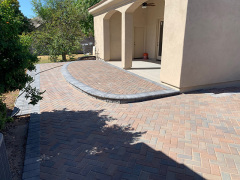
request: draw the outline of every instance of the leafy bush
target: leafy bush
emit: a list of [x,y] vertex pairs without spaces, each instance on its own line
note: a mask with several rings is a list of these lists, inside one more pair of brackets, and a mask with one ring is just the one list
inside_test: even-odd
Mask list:
[[6,92],[13,91],[19,89],[23,89],[27,83],[33,79],[29,75],[25,73],[27,69],[31,70],[35,69],[34,63],[38,62],[37,56],[31,54],[29,44],[29,39],[24,37],[21,39],[19,35],[22,33],[22,28],[24,24],[24,17],[19,10],[19,5],[17,0],[0,0],[0,95]]
[[[29,23],[19,9],[19,2],[16,0],[0,0],[0,96],[4,93],[17,90],[21,90],[25,88],[26,84],[30,83],[34,79],[26,73],[26,70],[34,70],[35,68],[34,64],[38,61],[37,56],[30,52],[31,38],[30,36],[24,34],[20,35],[25,32],[29,32]],[[0,99],[0,128],[4,126],[5,122],[6,122],[10,119],[6,117],[6,107]],[[33,90],[28,92],[36,93],[38,94],[31,94],[35,97],[33,99],[36,104],[36,97],[40,100],[39,96],[40,94]]]
[[32,33],[34,41],[33,42],[33,48],[36,52],[50,55],[50,59],[53,61],[57,60],[58,55],[62,55],[63,61],[66,61],[66,56],[77,51],[81,46],[81,40],[86,37],[93,36],[94,34],[93,16],[88,13],[88,8],[99,2],[101,0],[38,0],[32,0],[34,10],[38,16],[41,20],[41,26],[39,26],[37,30]]
[[7,110],[6,106],[2,101],[0,98],[0,129],[4,128],[5,127],[5,123],[8,122],[12,121],[12,118],[6,116],[7,114]]

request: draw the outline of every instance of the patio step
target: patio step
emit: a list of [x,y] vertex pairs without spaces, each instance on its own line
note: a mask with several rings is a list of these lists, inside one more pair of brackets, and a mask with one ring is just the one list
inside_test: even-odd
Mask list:
[[[62,73],[67,82],[69,83],[82,92],[95,98],[109,102],[120,103],[120,104],[127,103],[139,102],[149,100],[172,96],[180,94],[180,91],[158,84],[159,86],[163,87],[163,90],[145,92],[141,93],[131,94],[115,94],[101,91],[83,83],[78,80],[69,72],[68,68],[70,64],[75,63],[77,62],[75,61],[76,62],[71,62],[64,64],[61,70]],[[117,68],[119,67],[113,67],[121,71],[125,71],[125,73],[130,73],[139,78],[140,76],[134,74],[123,69]],[[109,67],[113,66],[106,63]],[[141,78],[145,80],[147,79],[143,78]]]

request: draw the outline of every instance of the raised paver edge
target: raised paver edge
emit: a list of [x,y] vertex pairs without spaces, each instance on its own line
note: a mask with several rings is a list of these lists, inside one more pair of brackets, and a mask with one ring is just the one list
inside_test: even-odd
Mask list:
[[[158,98],[170,96],[177,95],[181,92],[180,91],[172,89],[168,87],[158,83],[152,81],[137,75],[131,72],[129,72],[125,70],[110,64],[107,65],[109,65],[119,69],[120,70],[133,75],[150,82],[155,84],[163,88],[164,88],[164,90],[148,92],[143,93],[131,94],[123,95],[108,93],[100,91],[85,84],[76,79],[70,74],[68,70],[68,66],[76,61],[72,62],[71,62],[64,64],[61,70],[62,73],[67,82],[79,89],[83,92],[96,98],[99,99],[115,102],[126,103],[133,102],[137,102],[145,100],[157,99]],[[102,61],[105,63],[107,62]],[[90,60],[85,60],[88,61]]]

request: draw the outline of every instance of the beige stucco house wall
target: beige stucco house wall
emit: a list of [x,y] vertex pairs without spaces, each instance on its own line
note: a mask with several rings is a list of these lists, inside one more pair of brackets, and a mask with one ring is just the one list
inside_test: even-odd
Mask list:
[[[137,0],[104,0],[88,10],[94,17],[96,52],[98,58],[108,61],[113,60],[121,60],[123,68],[127,69],[132,67],[132,60],[138,54],[147,52],[152,60],[159,58],[158,52],[159,46],[159,22],[164,21],[161,63],[161,73],[160,77],[161,82],[181,90],[182,91],[219,86],[236,85],[240,84],[240,5],[240,0]],[[155,6],[150,6],[143,9],[141,3],[154,3]]]

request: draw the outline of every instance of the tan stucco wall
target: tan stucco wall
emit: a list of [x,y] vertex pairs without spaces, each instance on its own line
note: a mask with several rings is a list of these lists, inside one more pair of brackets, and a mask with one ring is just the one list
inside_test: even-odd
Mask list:
[[164,30],[163,35],[164,33],[163,42],[163,49],[161,67],[160,76],[160,80],[163,82],[176,87],[180,87],[180,79],[182,64],[183,51],[184,43],[185,29],[187,10],[188,0],[166,0],[165,3],[164,26]]
[[[163,49],[160,79],[163,83],[176,87],[182,90],[189,90],[198,88],[208,87],[212,85],[226,84],[228,82],[240,82],[240,55],[239,51],[240,43],[240,0],[166,0],[164,6],[164,0],[153,0],[147,1],[156,3],[157,7],[149,7],[146,9],[138,8],[144,0],[137,0],[135,4],[130,3],[126,5],[120,6],[115,9],[122,13],[122,28],[121,26],[122,34],[121,38],[122,44],[122,57],[123,67],[130,68],[133,48],[134,36],[134,27],[145,27],[146,31],[145,44],[145,50],[149,55],[150,58],[156,58],[157,26],[158,19],[163,19],[163,11],[164,15]],[[96,48],[99,57],[103,59],[109,51],[110,47],[104,53],[104,42],[112,41],[113,38],[104,37],[104,23],[103,19],[107,13],[103,13],[94,17]],[[104,60],[110,60],[110,52],[108,57]],[[110,23],[109,26],[116,27]]]
[[[163,20],[164,18],[164,4],[165,6],[164,0],[151,0],[147,2],[150,3],[155,3],[156,6],[145,8],[147,9],[144,9],[140,6],[135,10],[133,14],[134,28],[137,27],[143,27],[145,32],[145,36],[144,37],[145,41],[144,46],[144,52],[141,53],[143,53],[147,52],[149,54],[149,58],[154,59],[156,59],[157,51],[156,47],[157,39],[157,30],[158,20]],[[134,30],[133,32],[133,40],[134,38]]]
[[96,56],[102,58],[100,59],[104,59],[104,48],[103,50],[104,44],[103,45],[104,41],[104,37],[103,34],[104,32],[103,19],[105,16],[105,14],[100,14],[102,15],[95,16],[94,19],[94,26],[95,40],[96,52]]
[[[134,27],[143,27],[145,32],[144,52],[149,53],[149,57],[154,59],[156,56],[157,31],[157,27],[158,19],[163,19],[164,13],[164,0],[154,0],[148,1],[157,5],[155,6],[144,9],[141,7],[141,3],[146,1],[138,0],[137,3],[130,3],[115,9],[123,14],[128,10],[128,13],[133,13],[133,19],[132,38],[130,42],[129,38],[124,40],[132,44],[132,50],[134,51]],[[117,36],[121,28],[119,28],[120,24],[118,23],[119,19],[116,19],[116,13],[111,17],[109,21],[109,26],[110,30],[109,31],[104,31],[104,27],[108,28],[102,24],[104,24],[103,20],[107,13],[105,13],[94,17],[95,34],[96,46],[96,50],[98,54],[101,59],[110,60],[119,60],[119,57],[121,57],[118,52],[120,48],[118,46],[122,43]],[[109,41],[110,46],[106,49],[110,51],[109,56],[106,50],[104,53],[104,41]],[[110,33],[110,39],[107,38],[106,33]],[[115,44],[117,45],[112,48],[111,44]],[[135,55],[133,51],[132,57]],[[104,32],[105,32],[105,37],[103,36]],[[117,38],[119,40],[117,44]]]
[[185,37],[182,68],[181,75],[180,88],[186,88],[202,85],[206,85],[240,80],[240,4],[240,0],[188,0],[188,8]]
[[[140,6],[141,7],[137,8],[133,14],[133,41],[132,40],[133,44],[133,52],[134,50],[134,43],[138,42],[139,41],[135,40],[135,29],[136,27],[140,27],[144,29],[144,45],[143,43],[144,51],[143,50],[142,54],[145,53],[146,45],[146,44],[147,26],[146,28],[147,24],[147,9],[140,8],[142,7]],[[133,59],[134,57],[134,51],[133,53]]]
[[147,2],[150,3],[155,3],[156,6],[152,7],[149,7],[145,10],[147,10],[147,30],[146,47],[146,51],[149,55],[149,58],[156,59],[157,51],[156,47],[157,39],[157,27],[159,18],[161,20],[165,19],[164,18],[164,0],[151,0]]
[[145,9],[141,8],[141,6],[139,7],[134,11],[133,16],[133,26],[136,27],[146,27],[147,23],[147,9]]
[[110,19],[110,52],[110,60],[121,60],[121,22],[121,13],[119,12],[115,12]]

